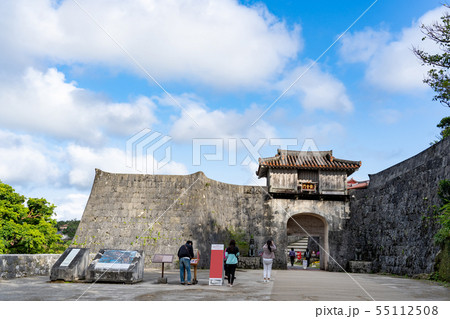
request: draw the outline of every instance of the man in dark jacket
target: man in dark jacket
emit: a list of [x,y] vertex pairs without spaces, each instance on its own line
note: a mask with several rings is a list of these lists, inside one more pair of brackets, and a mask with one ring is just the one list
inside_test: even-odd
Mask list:
[[186,284],[185,283],[184,275],[185,269],[187,273],[187,284],[191,286],[191,278],[190,263],[190,259],[194,257],[193,249],[193,245],[192,241],[188,240],[185,244],[180,247],[178,253],[180,268],[180,280],[182,285]]

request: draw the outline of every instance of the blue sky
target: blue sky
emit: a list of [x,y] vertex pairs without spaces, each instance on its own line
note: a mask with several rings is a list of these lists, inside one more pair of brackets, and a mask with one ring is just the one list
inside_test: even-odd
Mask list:
[[[335,157],[362,161],[362,168],[352,176],[361,180],[427,148],[440,132],[435,126],[449,110],[432,99],[433,93],[422,81],[427,68],[420,65],[411,50],[414,45],[433,52],[438,49],[429,41],[421,41],[420,23],[428,24],[438,20],[443,11],[440,1],[429,0],[389,1],[205,1],[126,1],[110,0],[22,1],[1,1],[0,21],[0,179],[26,196],[43,197],[57,205],[57,219],[80,218],[89,195],[95,168],[118,173],[189,174],[201,170],[210,178],[233,184],[264,184],[266,180],[256,180],[257,158],[273,156],[283,142],[296,151],[314,145],[320,150],[333,150]],[[135,150],[127,152],[126,143],[140,132],[149,132],[139,145],[146,145],[145,161]],[[332,47],[337,38],[359,18],[361,17]],[[150,138],[151,132],[159,132],[158,138]]]

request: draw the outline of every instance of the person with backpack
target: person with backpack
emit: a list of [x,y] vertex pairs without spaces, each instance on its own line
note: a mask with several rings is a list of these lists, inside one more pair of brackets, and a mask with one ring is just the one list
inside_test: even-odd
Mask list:
[[225,252],[227,269],[228,273],[228,287],[232,287],[234,282],[235,276],[235,271],[237,267],[238,262],[238,258],[240,254],[238,247],[236,247],[236,243],[235,240],[231,240],[229,246],[226,250]]
[[292,268],[294,266],[295,258],[295,253],[294,248],[291,248],[291,251],[289,251],[289,255]]
[[179,248],[178,253],[180,268],[180,280],[182,285],[186,284],[185,283],[185,279],[184,274],[186,270],[187,273],[187,285],[191,285],[191,281],[190,260],[192,258],[194,258],[193,247],[193,242],[189,240],[186,243]]

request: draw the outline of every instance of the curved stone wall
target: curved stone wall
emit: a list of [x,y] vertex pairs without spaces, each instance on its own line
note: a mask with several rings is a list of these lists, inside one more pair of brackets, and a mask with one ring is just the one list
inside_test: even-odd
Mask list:
[[258,245],[263,239],[261,232],[264,216],[262,211],[264,195],[264,190],[259,187],[232,185],[209,179],[201,172],[186,176],[162,175],[114,174],[97,170],[91,193],[75,237],[75,246],[88,247],[94,252],[102,248],[108,249],[140,249],[145,251],[146,267],[150,267],[152,258],[155,253],[172,254],[176,255],[179,247],[189,239],[193,240],[194,248],[198,248],[202,255],[199,267],[209,267],[210,246],[214,243],[225,243],[229,230],[236,231],[240,230],[245,231],[249,238],[253,235]]

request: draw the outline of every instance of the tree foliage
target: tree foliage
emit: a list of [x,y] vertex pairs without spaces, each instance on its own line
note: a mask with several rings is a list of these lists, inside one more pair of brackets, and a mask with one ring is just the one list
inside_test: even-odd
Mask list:
[[55,206],[49,203],[44,199],[32,198],[26,199],[23,195],[17,194],[12,187],[0,181],[0,253],[5,254],[25,254],[48,253],[58,253],[64,251],[65,247],[62,243],[61,236],[57,234],[56,222],[53,218]]
[[[58,221],[57,224],[57,229],[61,231],[63,234],[67,235],[69,239],[73,239],[80,222],[80,220],[73,219],[73,220],[62,221]],[[67,225],[67,228],[65,229],[61,229],[61,225],[62,227],[63,225]]]
[[442,204],[438,211],[439,213],[438,218],[439,216],[439,221],[441,225],[440,229],[435,236],[435,239],[438,244],[441,244],[450,239],[450,180],[442,180],[439,182],[438,195],[441,200]]
[[437,127],[441,128],[441,139],[446,138],[449,136],[450,136],[450,117],[444,117],[441,121],[437,126]]
[[[441,53],[431,54],[426,52],[418,48],[414,48],[413,50],[416,56],[421,60],[423,65],[427,65],[432,68],[428,71],[428,77],[423,81],[426,83],[434,90],[436,94],[433,99],[450,108],[450,23],[450,12],[445,12],[438,23],[436,22],[430,25],[422,25],[421,28],[425,36],[422,40],[430,39],[439,46]],[[441,128],[441,139],[448,137],[450,134],[450,117],[446,117],[441,120],[437,127]],[[449,8],[448,4],[443,6]]]

